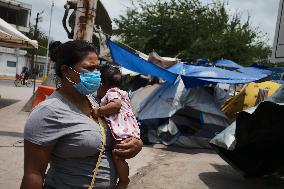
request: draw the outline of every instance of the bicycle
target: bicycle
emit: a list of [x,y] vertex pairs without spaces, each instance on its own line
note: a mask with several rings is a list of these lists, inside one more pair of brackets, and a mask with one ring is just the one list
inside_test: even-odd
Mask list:
[[33,84],[33,82],[31,78],[29,78],[25,80],[24,81],[24,77],[23,74],[16,74],[16,78],[14,82],[15,86],[18,87],[26,85],[27,87],[31,87]]

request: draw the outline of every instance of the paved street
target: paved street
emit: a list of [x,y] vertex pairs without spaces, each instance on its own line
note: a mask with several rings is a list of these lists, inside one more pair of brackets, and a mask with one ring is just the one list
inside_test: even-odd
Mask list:
[[[276,189],[284,187],[268,187],[263,181],[255,180],[246,180],[227,164],[217,155],[213,151],[207,150],[190,150],[171,148],[166,148],[160,145],[144,147],[141,153],[133,159],[129,160],[131,180],[129,187],[131,189],[142,189],[146,188],[151,189],[170,189],[174,188],[179,189],[228,189],[249,189],[253,188],[264,189],[269,188]],[[0,101],[0,188],[11,189],[19,188],[23,172],[23,152],[22,135],[24,126],[28,113],[20,111],[25,104],[32,95],[32,88],[23,87],[15,88],[12,81],[0,81],[0,93],[2,97]]]

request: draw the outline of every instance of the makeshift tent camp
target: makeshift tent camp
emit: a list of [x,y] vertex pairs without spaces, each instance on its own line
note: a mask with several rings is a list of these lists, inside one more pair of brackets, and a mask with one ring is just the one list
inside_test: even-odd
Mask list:
[[161,78],[168,82],[172,84],[176,81],[177,78],[180,74],[184,83],[187,88],[208,85],[206,84],[227,83],[233,84],[242,83],[247,83],[259,80],[266,77],[268,75],[251,75],[234,72],[217,68],[212,68],[197,66],[192,66],[184,64],[177,64],[168,69],[167,70],[163,68],[149,62],[143,59],[134,53],[129,51],[121,46],[110,40],[107,41],[107,42],[110,49],[113,61],[122,66],[128,69],[141,74],[149,75]]
[[38,42],[34,40],[32,40],[27,37],[19,31],[9,24],[2,19],[0,17],[0,46],[9,47],[28,48],[38,48]]
[[[223,112],[220,111],[214,97],[208,93],[204,87],[190,89],[186,89],[182,81],[180,79],[173,85],[166,83],[159,85],[149,86],[141,89],[133,93],[131,99],[134,111],[138,119],[142,123],[142,127],[147,127],[147,135],[150,134],[153,142],[157,141],[161,141],[166,144],[178,144],[189,147],[201,147],[196,144],[197,141],[204,141],[203,148],[209,140],[214,136],[216,132],[222,131],[228,124],[227,119]],[[161,134],[168,132],[169,134],[165,137],[155,136],[155,140],[153,140],[153,132]],[[193,146],[193,139],[195,136],[195,146]],[[184,131],[187,130],[187,133],[179,132],[177,131]]]

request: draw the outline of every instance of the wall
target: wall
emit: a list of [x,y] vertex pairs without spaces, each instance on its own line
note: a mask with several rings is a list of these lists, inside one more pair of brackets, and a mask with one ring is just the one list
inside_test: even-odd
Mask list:
[[15,67],[8,67],[7,64],[8,61],[15,62],[17,62],[17,59],[16,54],[6,53],[0,52],[0,76],[15,76],[16,74],[16,69],[18,74],[21,73],[23,67],[28,65],[28,60],[23,53],[19,53],[18,63],[17,68]]

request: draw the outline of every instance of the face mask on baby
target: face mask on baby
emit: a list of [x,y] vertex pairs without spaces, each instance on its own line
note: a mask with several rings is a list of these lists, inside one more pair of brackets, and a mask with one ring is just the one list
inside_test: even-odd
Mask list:
[[80,82],[78,83],[73,82],[70,78],[66,77],[66,79],[71,83],[75,85],[73,85],[76,90],[83,95],[89,95],[95,93],[98,89],[101,83],[101,79],[100,77],[101,75],[99,71],[89,72],[82,72],[80,73],[73,69],[73,68],[69,68],[71,69],[76,73],[80,75]]

